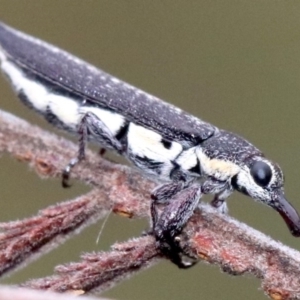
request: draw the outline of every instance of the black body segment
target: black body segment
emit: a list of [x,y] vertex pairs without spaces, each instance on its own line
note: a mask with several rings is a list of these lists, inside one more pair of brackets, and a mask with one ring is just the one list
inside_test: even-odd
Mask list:
[[171,105],[166,103],[155,97],[145,93],[130,85],[115,78],[99,69],[84,62],[61,50],[55,52],[56,48],[44,42],[31,38],[1,23],[0,24],[0,42],[1,46],[14,63],[18,64],[26,73],[37,76],[39,80],[44,80],[52,88],[62,89],[66,92],[85,100],[92,102],[97,106],[114,111],[121,114],[128,120],[160,133],[164,138],[186,144],[195,145],[200,143],[214,134],[217,128],[206,122],[202,121]]
[[238,135],[234,133],[220,129],[218,133],[210,139],[203,142],[203,148],[206,155],[211,158],[215,159],[226,160],[241,163],[247,158],[253,156],[257,157],[258,156],[264,156],[262,152],[252,144],[248,141],[242,138]]

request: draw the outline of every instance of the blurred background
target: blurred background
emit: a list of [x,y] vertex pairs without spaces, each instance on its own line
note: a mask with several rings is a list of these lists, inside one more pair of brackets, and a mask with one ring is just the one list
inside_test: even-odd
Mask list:
[[[289,199],[300,212],[299,182],[300,158],[299,152],[300,146],[300,86],[298,81],[300,77],[300,1],[215,1],[205,0],[199,1],[159,0],[145,1],[90,1],[0,0],[0,19],[10,25],[65,49],[116,76],[148,92],[179,106],[189,112],[220,127],[237,133],[248,139],[265,152],[267,156],[278,162],[285,172],[286,180],[285,190]],[[179,270],[168,262],[162,262],[107,292],[104,296],[119,299],[244,299],[266,299],[259,287],[259,281],[249,276],[231,277],[223,273],[216,267],[201,263],[187,271]],[[42,180],[24,164],[16,161],[7,156],[2,156],[0,171],[0,221],[19,219],[36,214],[38,210],[50,205],[85,193],[89,188],[76,183],[69,190],[62,189],[58,180]],[[18,283],[26,280],[52,274],[56,264],[79,260],[81,252],[105,250],[115,241],[122,241],[140,234],[148,225],[148,220],[130,220],[116,216],[110,216],[98,245],[96,239],[102,223],[97,223],[47,255],[6,279],[1,283]],[[239,194],[235,194],[229,199],[230,214],[241,221],[300,251],[300,240],[291,236],[284,223],[276,212]],[[7,110],[47,129],[53,130],[46,122],[27,109],[17,100],[6,81],[0,79],[1,109]]]

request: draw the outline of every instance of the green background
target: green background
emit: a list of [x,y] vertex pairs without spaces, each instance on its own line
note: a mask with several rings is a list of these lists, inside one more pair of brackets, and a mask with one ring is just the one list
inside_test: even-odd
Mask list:
[[[289,200],[300,210],[299,188],[300,110],[300,1],[259,1],[128,1],[24,1],[0,0],[0,19],[14,27],[48,41],[61,47],[126,81],[166,100],[222,128],[241,134],[265,152],[267,156],[280,163],[286,174],[286,193]],[[105,296],[118,299],[266,299],[259,287],[259,281],[249,276],[231,277],[220,272],[219,268],[201,263],[187,271],[182,271],[167,262],[163,262],[108,291]],[[83,193],[89,189],[77,183],[69,190],[62,189],[58,180],[40,180],[25,164],[19,163],[7,156],[2,156],[0,171],[0,221],[20,219],[34,214],[40,209]],[[42,258],[2,282],[7,283],[17,283],[28,279],[52,274],[55,264],[78,260],[81,252],[107,249],[115,241],[121,241],[140,234],[147,227],[148,221],[129,220],[112,215],[106,224],[99,245],[95,241],[102,224],[98,223]],[[230,214],[240,220],[296,249],[300,249],[300,240],[292,237],[277,213],[239,194],[235,194],[229,201]],[[19,103],[6,81],[0,79],[0,102],[2,108],[52,130],[44,121]]]

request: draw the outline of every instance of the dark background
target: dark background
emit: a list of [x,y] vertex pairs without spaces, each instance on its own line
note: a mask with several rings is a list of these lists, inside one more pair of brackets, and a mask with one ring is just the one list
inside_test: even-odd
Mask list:
[[[0,20],[65,49],[124,80],[181,107],[190,112],[222,128],[236,132],[250,140],[271,158],[280,163],[286,174],[286,193],[289,200],[300,210],[299,188],[300,110],[300,33],[299,2],[266,0],[262,1],[132,1],[24,1],[0,0]],[[218,268],[201,263],[191,270],[181,271],[167,262],[163,262],[108,291],[105,296],[118,299],[244,299],[266,299],[259,289],[259,281],[249,276],[234,278],[220,272]],[[69,190],[62,189],[58,180],[41,180],[23,164],[4,155],[1,159],[0,178],[1,185],[0,200],[0,221],[19,219],[34,214],[40,209],[83,193],[89,189],[77,183]],[[17,283],[28,279],[52,274],[54,266],[62,262],[78,261],[80,253],[108,248],[115,241],[121,241],[137,235],[147,227],[148,220],[140,221],[111,216],[106,224],[99,245],[95,241],[102,224],[98,223],[42,258],[2,282],[7,283]],[[229,201],[230,214],[236,218],[296,249],[300,249],[300,240],[292,237],[277,212],[236,193]],[[1,108],[53,130],[46,123],[22,105],[15,97],[6,81],[0,79]]]

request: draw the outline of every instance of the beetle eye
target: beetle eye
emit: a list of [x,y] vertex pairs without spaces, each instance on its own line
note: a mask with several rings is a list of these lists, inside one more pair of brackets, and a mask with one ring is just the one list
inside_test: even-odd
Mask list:
[[268,185],[272,177],[272,171],[269,165],[266,163],[262,161],[258,161],[253,164],[253,165],[250,172],[254,180],[259,186],[264,187]]

